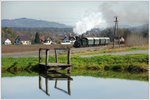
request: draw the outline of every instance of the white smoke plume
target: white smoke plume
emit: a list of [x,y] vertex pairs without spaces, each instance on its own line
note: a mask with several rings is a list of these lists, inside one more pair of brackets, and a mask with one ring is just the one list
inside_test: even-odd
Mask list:
[[111,2],[103,2],[101,5],[100,3],[99,10],[102,14],[103,13],[105,19],[108,24],[109,22],[109,26],[115,25],[114,24],[114,20],[115,20],[114,16],[118,16],[119,25],[128,25],[132,26],[147,24],[149,23],[149,3],[145,1],[141,2],[143,1],[136,2],[134,1],[130,2],[132,1],[126,2],[127,1],[123,2],[113,1]]
[[77,33],[75,34],[80,35],[87,32],[88,31],[94,28],[98,28],[98,27],[102,28],[106,28],[107,25],[105,20],[104,20],[103,16],[101,12],[93,12],[89,13],[79,21],[77,22],[74,29],[73,28],[74,33]]

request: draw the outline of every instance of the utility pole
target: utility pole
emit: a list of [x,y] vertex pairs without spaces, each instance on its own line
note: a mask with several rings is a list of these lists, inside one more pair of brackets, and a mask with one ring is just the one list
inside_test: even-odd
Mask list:
[[[118,32],[118,23],[117,16],[115,16],[115,22],[114,20],[115,23],[114,30],[113,43],[113,49],[115,46],[115,40],[116,34],[119,35]],[[119,48],[120,46],[120,38],[119,40],[118,44],[119,42]],[[118,35],[118,37],[119,37],[119,36]]]

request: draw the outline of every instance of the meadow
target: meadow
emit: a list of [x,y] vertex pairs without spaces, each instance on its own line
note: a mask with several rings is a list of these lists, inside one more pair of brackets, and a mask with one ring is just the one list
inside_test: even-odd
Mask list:
[[[84,58],[79,56],[75,56],[71,57],[71,64],[73,64],[72,71],[71,70],[72,75],[91,75],[97,77],[95,76],[112,77],[116,77],[123,78],[134,79],[133,77],[135,77],[135,79],[143,80],[148,80],[148,72],[149,68],[148,67],[149,59],[148,54],[131,54],[127,55],[108,55],[92,57],[88,57]],[[25,57],[15,58],[11,57],[7,58],[2,57],[2,76],[9,76],[7,72],[15,73],[19,71],[26,71],[30,73],[37,73],[39,70],[38,62],[38,58],[36,57]],[[62,63],[67,63],[67,58],[65,55],[61,55],[59,56],[58,57],[58,61]],[[49,58],[49,62],[55,62],[55,58],[54,56],[50,56]],[[46,61],[45,60],[43,57],[42,62]],[[132,77],[128,77],[128,76],[132,76]]]

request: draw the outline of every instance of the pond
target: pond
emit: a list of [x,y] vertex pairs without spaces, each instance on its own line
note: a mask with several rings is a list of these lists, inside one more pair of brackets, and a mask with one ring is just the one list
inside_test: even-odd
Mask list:
[[148,99],[149,89],[149,83],[145,81],[130,80],[122,79],[109,78],[105,78],[97,77],[99,78],[88,76],[71,76],[63,74],[51,74],[47,75],[43,74],[39,74],[38,76],[24,76],[6,77],[2,77],[1,81],[1,85],[2,93],[1,95],[3,99],[50,99],[54,98],[59,99],[86,99],[126,99]]

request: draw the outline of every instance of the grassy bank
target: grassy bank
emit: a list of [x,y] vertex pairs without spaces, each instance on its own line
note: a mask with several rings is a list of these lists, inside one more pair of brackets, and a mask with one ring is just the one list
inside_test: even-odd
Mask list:
[[[122,72],[106,71],[96,70],[98,71],[94,70],[72,70],[71,72],[71,76],[86,76],[100,78],[113,78],[124,79],[133,80],[148,81],[148,75],[144,73],[133,73],[135,74],[127,72],[122,73]],[[2,73],[2,77],[8,77],[23,76],[36,76],[40,75],[36,72],[34,72],[25,70],[23,71],[14,71],[16,72],[12,71],[13,72],[9,71],[4,73]],[[61,71],[61,73],[66,73],[66,71]]]
[[[148,70],[148,54],[137,54],[131,55],[131,54],[129,55],[120,55],[116,56],[110,55],[101,56],[91,57],[83,58],[78,56],[74,57],[71,58],[71,64],[73,64],[73,68],[74,70],[76,69],[97,70],[101,70],[103,71],[108,70],[106,71],[110,70],[123,72],[127,72],[138,73],[147,72]],[[15,58],[9,57],[11,58],[3,58],[2,56],[2,71],[4,72],[6,70],[21,70],[34,69],[38,68],[38,58],[36,57],[31,57]],[[66,63],[68,57],[60,55],[58,59],[59,59],[59,63],[60,62]],[[49,59],[49,62],[55,62],[55,59],[52,55]],[[42,62],[44,62],[44,59],[42,59]]]
[[118,48],[120,47],[116,48],[108,47],[109,48],[101,49],[102,50],[98,49],[97,50],[95,49],[94,51],[88,50],[84,52],[73,53],[72,56],[86,55],[98,54],[105,53],[113,53],[118,52],[129,51],[142,50],[148,49],[148,45],[143,45],[145,46],[138,46],[128,47],[124,47]]

